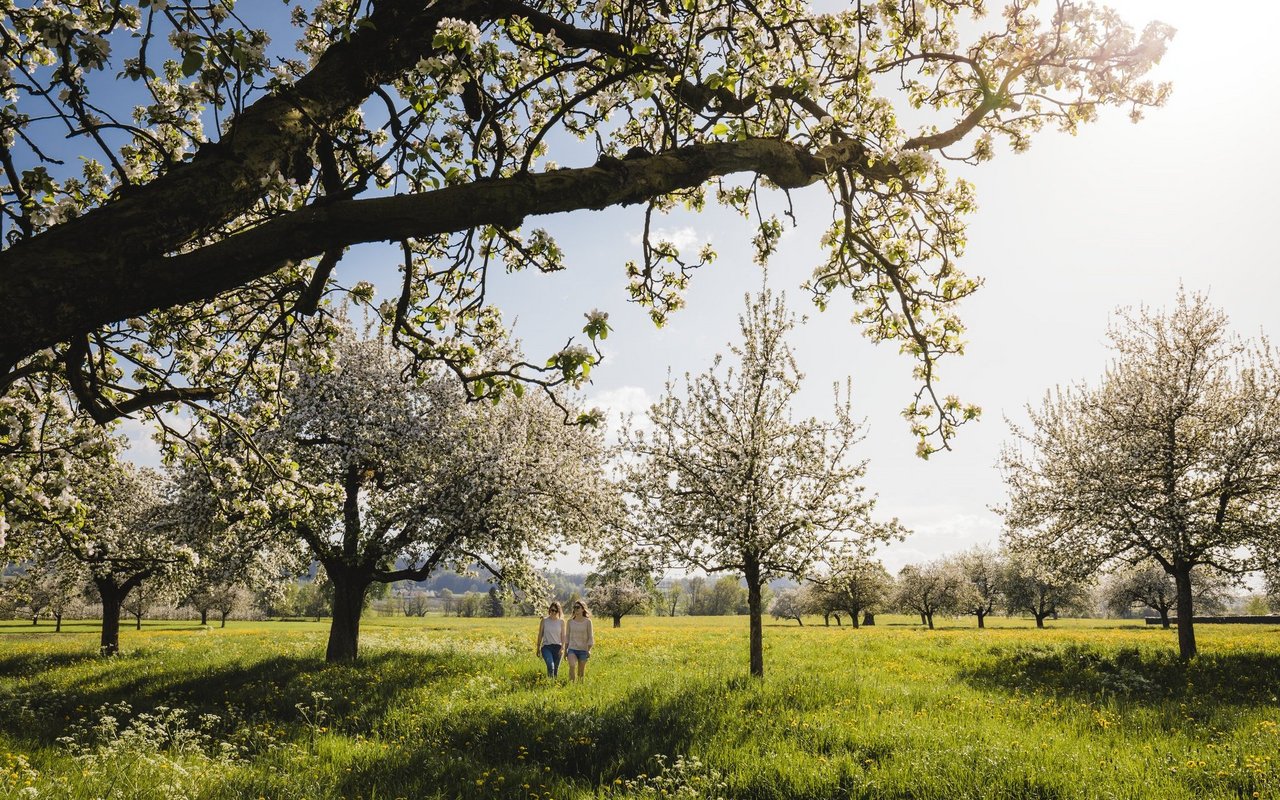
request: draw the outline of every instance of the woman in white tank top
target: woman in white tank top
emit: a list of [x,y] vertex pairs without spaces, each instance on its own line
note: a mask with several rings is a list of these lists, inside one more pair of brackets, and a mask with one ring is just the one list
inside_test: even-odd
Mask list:
[[586,663],[594,646],[593,628],[589,610],[583,600],[574,601],[572,617],[566,622],[566,644],[570,681],[581,681],[584,676]]
[[566,622],[562,617],[561,607],[558,601],[552,601],[549,606],[547,615],[540,622],[536,646],[536,650],[543,658],[546,664],[548,677],[554,678],[558,676],[558,669],[563,653],[563,647],[567,637]]

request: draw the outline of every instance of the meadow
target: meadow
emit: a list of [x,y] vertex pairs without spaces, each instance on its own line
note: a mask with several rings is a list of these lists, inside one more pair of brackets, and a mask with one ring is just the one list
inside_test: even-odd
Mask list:
[[324,623],[232,623],[224,630],[160,622],[123,630],[120,657],[97,658],[93,623],[68,623],[63,634],[34,633],[29,623],[0,621],[0,799],[19,798],[555,798],[1280,798],[1280,627],[1204,626],[1198,630],[1203,654],[1188,666],[1178,662],[1174,633],[1125,621],[1060,621],[1041,631],[1022,620],[1000,620],[983,632],[958,619],[931,633],[898,616],[861,630],[790,623],[765,624],[765,680],[747,678],[746,618],[627,618],[616,631],[603,621],[585,685],[548,682],[533,647],[536,621],[526,619],[366,618],[358,665],[323,664]]

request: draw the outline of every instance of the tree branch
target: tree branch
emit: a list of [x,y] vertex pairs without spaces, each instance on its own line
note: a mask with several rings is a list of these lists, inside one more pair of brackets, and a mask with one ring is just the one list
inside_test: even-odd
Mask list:
[[[811,152],[792,144],[767,138],[742,141],[693,145],[653,156],[625,160],[605,159],[590,167],[480,181],[421,194],[322,203],[298,210],[194,251],[133,263],[128,270],[78,270],[73,282],[78,288],[74,296],[59,290],[66,277],[38,271],[9,285],[0,314],[0,363],[13,362],[67,338],[73,331],[84,331],[156,309],[208,299],[269,274],[285,264],[353,244],[430,236],[485,225],[515,228],[528,216],[632,204],[704,183],[711,178],[742,172],[761,173],[783,189],[810,185],[838,169],[852,169],[877,180],[894,176],[893,166],[883,162],[870,167],[864,147],[848,140]],[[26,304],[45,302],[57,298],[59,314],[33,317],[19,312]],[[78,259],[85,249],[77,241],[48,256],[59,264]],[[16,248],[0,256],[0,271],[32,272],[26,263],[7,259]]]

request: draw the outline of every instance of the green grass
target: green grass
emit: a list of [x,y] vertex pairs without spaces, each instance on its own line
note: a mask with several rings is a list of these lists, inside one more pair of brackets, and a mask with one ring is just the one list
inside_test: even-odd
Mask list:
[[109,661],[95,657],[96,627],[76,622],[52,636],[52,627],[0,621],[0,797],[80,798],[555,798],[690,797],[775,798],[1280,798],[1280,627],[1202,626],[1198,632],[1203,655],[1188,666],[1178,661],[1173,633],[1131,622],[1062,621],[1038,631],[1022,620],[997,620],[984,632],[961,620],[930,633],[897,616],[860,630],[789,623],[766,624],[764,681],[746,677],[746,618],[628,618],[617,631],[602,622],[585,686],[548,683],[532,647],[537,621],[433,619],[366,618],[359,665],[332,667],[321,662],[326,625],[313,623],[231,623],[225,631],[179,621],[122,630],[122,655]]

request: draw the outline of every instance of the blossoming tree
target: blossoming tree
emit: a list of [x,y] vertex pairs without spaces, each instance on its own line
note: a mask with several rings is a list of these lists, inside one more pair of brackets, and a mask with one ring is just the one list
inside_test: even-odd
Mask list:
[[1193,571],[1198,565],[1235,576],[1263,567],[1275,556],[1280,525],[1280,362],[1267,340],[1245,341],[1230,332],[1227,315],[1202,296],[1180,294],[1175,307],[1163,312],[1146,309],[1122,312],[1109,333],[1115,358],[1096,387],[1074,385],[1049,394],[1005,450],[1002,461],[1010,498],[1005,512],[1007,543],[1034,559],[1081,575],[1104,565],[1155,563],[1172,577],[1176,586],[1178,640],[1182,658],[1195,656]]
[[881,562],[855,547],[836,553],[827,560],[826,568],[812,577],[814,598],[824,614],[835,612],[843,612],[849,615],[852,627],[858,628],[865,614],[874,619],[874,614],[886,605],[894,588],[893,579]]
[[232,428],[215,429],[203,451],[214,492],[225,498],[224,520],[231,526],[270,529],[305,542],[333,585],[334,603],[327,658],[335,662],[357,657],[360,617],[371,584],[425,579],[439,569],[469,570],[476,564],[508,584],[527,590],[537,589],[532,560],[549,558],[567,543],[595,536],[597,516],[606,499],[598,434],[564,422],[564,412],[538,394],[523,394],[498,404],[469,402],[457,380],[443,372],[407,379],[408,359],[385,341],[360,339],[347,329],[334,341],[330,362],[293,373],[280,394],[282,411],[273,424],[258,430],[246,441]]
[[[500,320],[483,289],[505,269],[559,270],[569,262],[550,232],[525,224],[540,215],[636,204],[646,232],[654,214],[716,202],[749,215],[769,206],[768,192],[820,185],[834,212],[810,286],[820,303],[843,293],[852,297],[856,319],[874,339],[897,341],[919,361],[920,390],[906,411],[925,455],[945,442],[973,410],[935,390],[936,361],[960,348],[961,327],[952,306],[977,286],[956,267],[974,197],[970,185],[951,179],[933,154],[976,162],[990,159],[1002,142],[1019,151],[1046,124],[1074,132],[1106,106],[1125,107],[1134,118],[1165,99],[1167,87],[1146,80],[1173,32],[1157,22],[1137,33],[1108,9],[1072,2],[1015,2],[988,20],[981,0],[888,0],[821,12],[805,2],[553,3],[542,0],[288,0],[293,31],[273,16],[270,3],[117,0],[107,3],[0,3],[0,226],[0,392],[23,403],[24,383],[48,375],[95,420],[218,397],[248,382],[259,390],[274,383],[259,357],[275,352],[274,363],[322,327],[323,297],[336,291],[368,302],[373,288],[342,277],[339,263],[348,248],[370,242],[396,242],[403,285],[377,310],[395,341],[418,359],[444,359],[486,392],[502,392],[516,379],[578,382],[599,356],[568,348],[545,358],[478,369]],[[661,320],[679,306],[690,271],[712,258],[647,236],[625,266],[630,295]],[[757,215],[755,245],[762,260],[774,250],[784,226],[766,211]]]
[[749,653],[751,675],[764,676],[762,634],[763,590],[768,578],[785,575],[802,577],[846,535],[867,543],[888,538],[897,532],[897,524],[876,524],[869,519],[874,503],[860,484],[866,463],[854,460],[852,450],[861,437],[847,402],[837,402],[832,419],[795,419],[791,410],[802,381],[786,338],[796,323],[782,299],[767,291],[747,299],[747,309],[740,319],[742,342],[731,349],[739,364],[721,374],[720,358],[709,372],[687,377],[683,393],[673,383],[648,413],[651,431],[627,431],[624,445],[633,453],[624,480],[633,517],[623,535],[623,549],[648,550],[686,568],[739,574],[746,580],[750,621]]
[[182,585],[199,559],[188,532],[175,512],[171,482],[156,470],[137,468],[118,459],[117,443],[109,443],[93,458],[75,461],[67,477],[68,489],[76,498],[78,513],[71,515],[52,513],[43,517],[30,513],[21,525],[35,544],[30,552],[37,562],[69,558],[78,562],[100,597],[103,611],[100,645],[102,655],[113,655],[119,651],[119,620],[125,601],[145,581],[155,590]]

